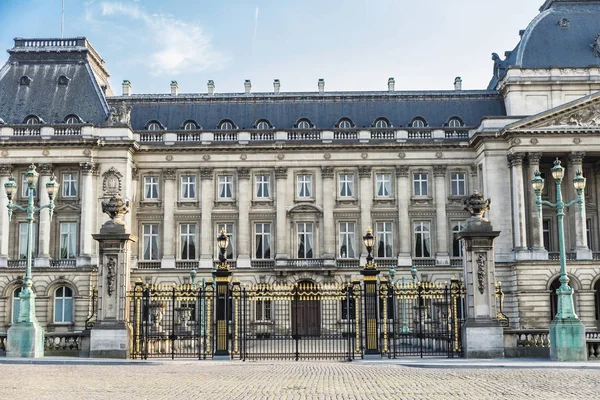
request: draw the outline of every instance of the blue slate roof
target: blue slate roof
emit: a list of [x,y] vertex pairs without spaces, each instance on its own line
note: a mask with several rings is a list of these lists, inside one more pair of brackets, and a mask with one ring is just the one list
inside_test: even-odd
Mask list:
[[137,95],[112,97],[107,100],[112,105],[123,101],[132,106],[131,117],[131,127],[136,130],[144,130],[150,121],[156,120],[168,129],[180,129],[185,121],[193,120],[204,129],[215,129],[223,119],[231,120],[239,129],[252,129],[258,120],[267,119],[274,128],[283,129],[293,128],[296,122],[303,117],[309,119],[316,128],[327,129],[334,128],[341,118],[349,118],[357,128],[373,126],[375,119],[386,118],[395,127],[408,126],[414,117],[423,117],[431,127],[443,127],[451,117],[458,117],[468,126],[477,126],[484,116],[504,116],[506,113],[502,97],[496,91],[432,91],[430,92],[337,92],[315,93],[292,93],[220,94],[210,95],[204,94],[171,96],[167,95]]

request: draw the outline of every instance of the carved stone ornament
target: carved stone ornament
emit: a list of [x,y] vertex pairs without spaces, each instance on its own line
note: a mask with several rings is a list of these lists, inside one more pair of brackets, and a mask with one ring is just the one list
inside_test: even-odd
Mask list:
[[484,196],[476,190],[473,194],[463,200],[464,209],[470,213],[472,218],[484,221],[487,221],[487,219],[483,218],[483,214],[490,209],[491,199],[484,200]]
[[477,271],[478,289],[481,294],[483,294],[485,289],[485,269],[487,261],[487,257],[486,253],[477,253],[476,264],[477,262]]
[[110,126],[115,126],[130,125],[130,116],[132,107],[124,103],[120,103],[118,106],[110,108],[110,112],[108,120]]
[[163,175],[165,180],[175,180],[176,178],[176,173],[175,169],[171,168],[165,168],[167,169],[163,169]]
[[119,195],[113,195],[108,202],[102,202],[102,211],[108,215],[111,219],[112,223],[119,225],[124,225],[123,216],[128,213],[130,208],[129,201],[123,201]]
[[213,168],[205,167],[200,169],[200,175],[202,180],[212,180],[213,178]]
[[600,58],[600,32],[595,38],[593,42],[590,45],[590,46],[593,50],[594,54],[594,56]]
[[334,174],[334,170],[333,167],[329,166],[324,166],[322,167],[321,168],[321,172],[322,178],[329,178],[329,179],[333,178]]
[[409,175],[409,167],[406,165],[398,165],[400,166],[396,166],[396,176],[399,177],[408,177]]
[[586,128],[591,128],[600,127],[600,104],[596,104],[591,106],[579,109],[573,112],[563,114],[554,119],[545,125],[553,126],[574,126]]
[[53,174],[53,165],[49,163],[43,163],[45,164],[40,164],[38,167],[38,173],[42,176],[52,176]]
[[103,191],[105,195],[120,195],[122,188],[122,174],[115,169],[114,167],[110,167],[107,171],[103,173]]
[[0,176],[9,176],[11,175],[13,170],[13,166],[10,164],[0,164]]
[[84,163],[80,163],[80,166],[82,175],[86,175],[95,174],[98,170],[99,165],[97,163],[83,162]]
[[238,167],[237,170],[237,175],[238,179],[249,179],[250,177],[250,168],[246,167]]
[[360,178],[370,178],[372,169],[370,166],[360,166],[358,169]]
[[287,168],[285,167],[276,167],[275,170],[275,175],[276,179],[286,179],[287,177]]
[[447,166],[445,165],[434,165],[433,170],[433,175],[436,177],[444,177],[446,174],[447,170]]
[[108,257],[108,260],[106,265],[107,267],[107,273],[106,277],[107,291],[109,298],[113,294],[115,289],[116,273],[116,265],[117,265],[115,260],[114,257]]

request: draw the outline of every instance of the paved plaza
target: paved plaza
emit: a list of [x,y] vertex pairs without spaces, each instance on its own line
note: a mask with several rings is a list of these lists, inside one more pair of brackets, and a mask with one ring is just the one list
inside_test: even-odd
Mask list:
[[499,365],[467,364],[462,359],[453,364],[449,362],[431,363],[393,361],[387,362],[231,362],[209,361],[137,362],[93,365],[85,364],[0,364],[0,399],[14,399],[18,398],[76,400],[87,399],[205,399],[209,400],[262,399],[481,399],[598,399],[600,395],[600,365],[595,363],[569,368],[559,364],[541,363]]

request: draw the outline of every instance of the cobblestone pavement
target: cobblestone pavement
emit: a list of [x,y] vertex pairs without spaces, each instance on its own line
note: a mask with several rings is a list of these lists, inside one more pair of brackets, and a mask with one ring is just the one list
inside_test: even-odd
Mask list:
[[205,399],[209,400],[268,399],[477,399],[600,399],[600,370],[580,369],[467,368],[427,368],[405,367],[391,364],[316,362],[228,362],[206,361],[198,362],[176,361],[157,364],[102,365],[42,365],[36,364],[0,365],[0,399],[58,399],[63,400],[80,399]]

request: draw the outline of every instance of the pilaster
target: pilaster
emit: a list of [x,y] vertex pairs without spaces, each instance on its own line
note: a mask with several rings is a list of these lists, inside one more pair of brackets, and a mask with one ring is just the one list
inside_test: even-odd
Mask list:
[[511,176],[512,180],[511,184],[512,200],[513,224],[513,240],[516,260],[526,260],[530,258],[527,242],[527,221],[525,209],[525,193],[523,173],[523,161],[525,157],[525,153],[513,153],[508,155],[508,160],[511,171]]
[[448,232],[446,208],[446,181],[447,165],[435,165],[433,171],[435,187],[436,229],[436,265],[441,265],[450,266],[450,258],[448,250]]
[[96,203],[96,197],[94,191],[94,176],[98,174],[99,164],[86,162],[80,163],[81,189],[81,208],[80,231],[80,250],[77,262],[77,266],[90,266],[94,250],[94,245],[92,236]]
[[408,267],[412,266],[412,261],[410,245],[411,241],[410,234],[411,234],[409,214],[408,210],[409,208],[410,195],[409,184],[409,167],[406,165],[401,165],[396,167],[397,190],[398,212],[399,221],[398,232],[399,247],[400,249],[398,256],[398,265]]
[[[38,255],[34,261],[34,267],[49,267],[50,263],[50,251],[51,225],[49,213],[45,212],[41,212],[39,215],[39,236],[38,240],[39,248]],[[39,174],[38,191],[39,192],[45,191],[45,187],[53,173],[53,164],[40,164],[38,170]],[[40,196],[38,192],[38,197],[40,206],[40,208],[49,204],[49,197],[44,195]]]
[[163,212],[163,243],[161,267],[170,269],[175,268],[175,244],[176,230],[174,218],[175,202],[177,198],[178,190],[176,183],[176,171],[172,168],[163,169],[164,191],[162,194]]
[[[360,187],[360,196],[361,220],[361,229],[358,237],[362,237],[365,233],[372,225],[371,211],[373,203],[372,170],[371,166],[360,166],[358,170],[359,171]],[[360,246],[362,250],[360,260],[360,264],[363,265],[366,261],[366,257],[367,255],[365,251],[364,246]]]
[[288,169],[285,167],[275,167],[276,191],[276,230],[276,260],[284,260],[288,258],[286,251],[286,229],[287,225],[286,204],[286,189],[288,174]]
[[323,236],[324,244],[322,257],[327,260],[332,264],[337,255],[335,247],[335,239],[336,235],[335,222],[333,217],[334,199],[336,195],[336,187],[334,181],[334,170],[332,166],[323,166],[321,169],[321,174],[323,185]]
[[[587,234],[585,194],[584,193],[582,207],[576,206],[578,205],[573,206],[575,216],[574,220],[575,242],[575,249],[577,260],[592,260],[593,256],[591,251],[587,242]],[[572,183],[577,171],[581,171],[583,174],[583,160],[586,154],[585,152],[572,152],[568,158],[568,163],[569,167],[567,171],[568,181],[564,183],[568,188],[568,193],[570,193],[569,199],[574,199],[577,195]]]
[[[5,194],[1,194],[0,197],[0,268],[7,266],[7,260],[9,257],[8,247],[9,243],[9,222],[7,210],[8,200]],[[13,166],[9,164],[0,164],[0,190],[3,190],[4,186],[8,181],[8,177],[12,175],[13,170]]]
[[[544,248],[543,237],[543,220],[537,211],[536,198],[531,188],[528,188],[527,196],[528,200],[528,211],[531,245],[531,251],[532,259],[537,260],[548,260],[548,251]],[[527,154],[528,164],[528,171],[527,175],[530,179],[533,178],[535,171],[539,171],[541,156],[542,158],[542,153],[538,152],[532,152]]]
[[200,170],[201,186],[201,239],[201,247],[200,268],[205,268],[212,269],[213,265],[213,258],[212,246],[215,235],[211,225],[212,223],[212,210],[214,197],[213,176],[213,168],[205,167]]
[[239,253],[238,251],[237,266],[239,268],[250,268],[251,265],[250,260],[250,240],[252,234],[249,222],[250,198],[251,194],[250,183],[250,169],[246,167],[237,167],[238,190],[237,194],[238,198],[238,210],[239,234],[237,239]]

